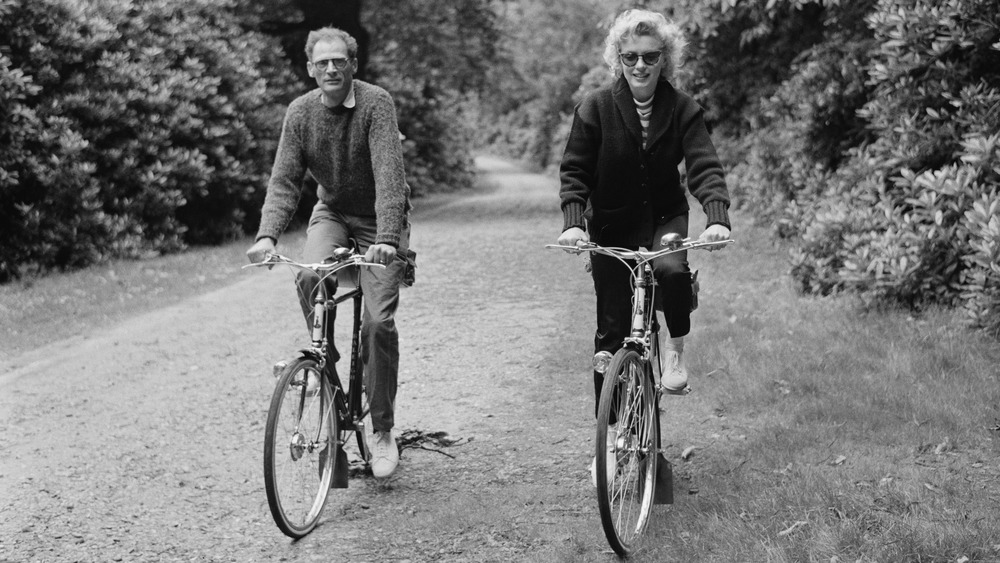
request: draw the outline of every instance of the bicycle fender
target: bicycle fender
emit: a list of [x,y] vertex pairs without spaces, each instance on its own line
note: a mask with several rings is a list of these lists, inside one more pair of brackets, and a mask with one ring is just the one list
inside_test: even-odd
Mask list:
[[304,357],[311,359],[319,363],[323,362],[321,355],[318,350],[310,348],[304,348],[298,350],[299,354]]
[[673,504],[673,482],[672,465],[663,453],[657,453],[656,455],[660,456],[657,464],[656,487],[654,491],[654,497],[653,504]]

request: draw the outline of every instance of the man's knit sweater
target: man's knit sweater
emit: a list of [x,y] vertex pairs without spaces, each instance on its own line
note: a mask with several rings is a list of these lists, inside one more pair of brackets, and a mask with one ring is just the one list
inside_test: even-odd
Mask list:
[[406,183],[399,133],[393,100],[383,88],[354,79],[355,108],[328,108],[322,102],[320,89],[316,89],[295,99],[288,107],[263,207],[257,238],[269,237],[276,240],[288,225],[298,205],[306,172],[310,173],[318,183],[317,197],[334,211],[357,216],[376,218],[377,232],[375,242],[397,246],[409,212],[409,187]]

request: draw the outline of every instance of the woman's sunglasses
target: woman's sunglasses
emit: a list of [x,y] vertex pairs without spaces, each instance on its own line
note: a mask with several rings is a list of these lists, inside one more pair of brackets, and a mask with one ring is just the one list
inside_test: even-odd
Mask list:
[[645,64],[651,66],[656,64],[659,62],[662,52],[663,51],[652,51],[640,54],[631,52],[619,53],[622,62],[625,66],[632,67],[636,65],[640,57],[641,57]]

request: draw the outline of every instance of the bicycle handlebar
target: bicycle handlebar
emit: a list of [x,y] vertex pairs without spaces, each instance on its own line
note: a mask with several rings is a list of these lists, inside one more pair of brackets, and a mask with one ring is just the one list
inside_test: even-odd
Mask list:
[[242,269],[253,267],[266,267],[271,268],[276,265],[283,265],[329,275],[345,268],[352,266],[379,267],[386,268],[385,264],[367,262],[364,255],[358,254],[348,249],[341,248],[334,252],[333,262],[313,263],[303,263],[297,262],[277,253],[267,253],[263,262],[244,265]]
[[639,263],[648,262],[662,256],[686,250],[703,249],[721,247],[736,242],[732,239],[709,242],[701,242],[688,238],[674,241],[672,245],[656,251],[634,250],[617,247],[604,247],[591,242],[579,244],[575,246],[552,244],[544,245],[548,249],[558,249],[575,254],[580,254],[584,252],[590,252],[604,254],[622,260],[634,260]]

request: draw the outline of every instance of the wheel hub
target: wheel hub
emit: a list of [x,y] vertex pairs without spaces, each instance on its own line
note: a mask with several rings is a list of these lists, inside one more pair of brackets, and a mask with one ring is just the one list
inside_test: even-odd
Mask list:
[[303,434],[296,431],[291,438],[289,446],[290,454],[292,461],[298,461],[307,449],[307,442]]

